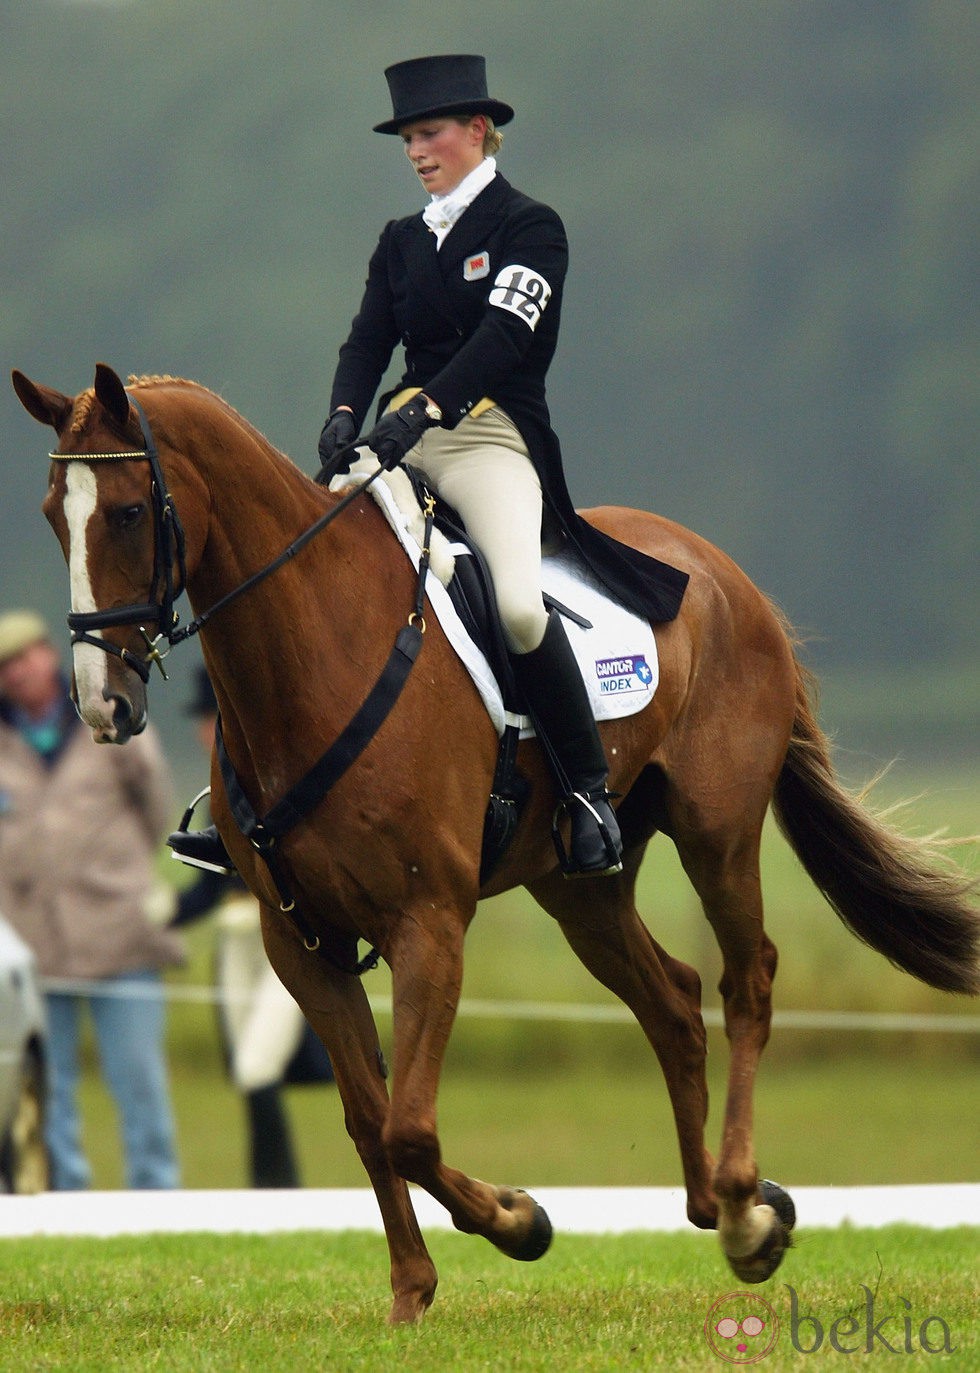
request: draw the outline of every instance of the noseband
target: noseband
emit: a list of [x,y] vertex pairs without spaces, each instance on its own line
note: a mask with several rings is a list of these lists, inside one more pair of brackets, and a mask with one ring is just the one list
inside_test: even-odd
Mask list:
[[[160,646],[165,639],[170,647],[175,643],[178,617],[173,604],[181,593],[186,579],[184,533],[172,497],[167,490],[152,433],[142,408],[130,397],[141,426],[145,447],[141,451],[69,454],[54,452],[49,455],[56,462],[97,462],[146,461],[149,465],[154,544],[154,563],[150,594],[152,599],[160,588],[160,598],[99,611],[70,613],[67,617],[72,647],[78,643],[87,643],[119,658],[140,677],[144,684],[148,682],[152,664],[156,663],[164,677],[163,656]],[[142,657],[89,632],[128,624],[137,624],[148,649]],[[152,639],[146,628],[147,623],[155,624],[158,632]],[[174,562],[179,573],[176,584],[174,578]]]

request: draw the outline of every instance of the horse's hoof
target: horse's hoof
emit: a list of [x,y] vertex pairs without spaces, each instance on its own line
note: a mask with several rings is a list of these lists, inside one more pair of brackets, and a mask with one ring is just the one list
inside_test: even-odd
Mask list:
[[553,1229],[547,1213],[531,1196],[522,1189],[514,1189],[511,1194],[510,1205],[503,1195],[500,1199],[506,1210],[515,1210],[513,1199],[520,1198],[522,1206],[531,1207],[530,1223],[523,1236],[516,1244],[498,1245],[508,1256],[518,1261],[531,1262],[541,1258],[547,1251],[553,1238]]
[[770,1205],[789,1233],[794,1229],[797,1219],[795,1206],[789,1193],[778,1184],[768,1179],[760,1180],[759,1187],[760,1199],[762,1203]]
[[519,1261],[535,1261],[543,1256],[549,1248],[553,1237],[553,1229],[548,1215],[540,1205],[535,1203],[531,1226],[523,1243],[512,1256]]
[[773,1210],[770,1228],[762,1242],[754,1252],[741,1256],[726,1255],[731,1268],[738,1278],[747,1284],[757,1284],[767,1280],[778,1268],[786,1251],[792,1243],[789,1229],[780,1216]]
[[408,1294],[395,1298],[386,1322],[391,1326],[419,1323],[425,1315],[431,1303],[432,1296],[420,1296],[416,1294]]

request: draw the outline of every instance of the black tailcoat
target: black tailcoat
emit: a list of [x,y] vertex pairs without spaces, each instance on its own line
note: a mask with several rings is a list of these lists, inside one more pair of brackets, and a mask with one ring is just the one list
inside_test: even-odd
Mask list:
[[564,227],[556,212],[520,193],[498,174],[459,218],[440,249],[420,214],[387,223],[371,260],[364,296],[340,355],[329,406],[349,405],[360,427],[397,344],[404,345],[406,369],[400,386],[420,386],[442,408],[445,427],[454,428],[484,396],[491,397],[512,419],[522,433],[541,482],[546,501],[568,537],[614,596],[646,618],[661,622],[676,617],[688,578],[684,572],[641,554],[594,529],[576,514],[564,480],[559,443],[551,427],[544,380],[557,344],[568,251]]

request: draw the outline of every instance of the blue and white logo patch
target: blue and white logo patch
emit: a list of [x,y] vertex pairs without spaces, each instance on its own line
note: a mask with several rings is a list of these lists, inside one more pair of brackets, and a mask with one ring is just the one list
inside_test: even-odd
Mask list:
[[653,672],[644,653],[613,658],[595,660],[595,669],[600,695],[634,692],[647,692],[653,679]]

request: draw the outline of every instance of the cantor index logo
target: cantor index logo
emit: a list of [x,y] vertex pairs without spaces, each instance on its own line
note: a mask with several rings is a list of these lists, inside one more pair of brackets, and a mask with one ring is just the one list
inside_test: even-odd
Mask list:
[[644,654],[633,654],[615,658],[600,659],[595,661],[595,669],[601,694],[646,690],[652,681],[653,672]]

